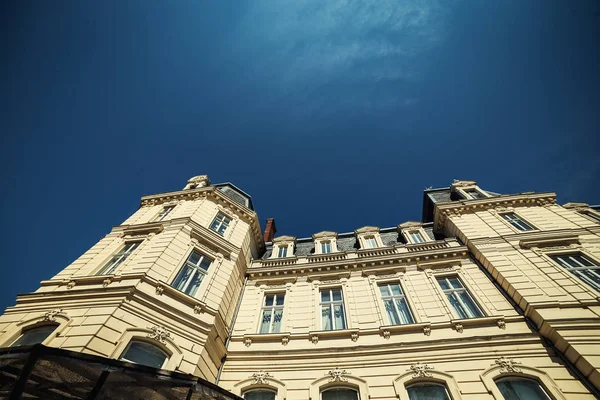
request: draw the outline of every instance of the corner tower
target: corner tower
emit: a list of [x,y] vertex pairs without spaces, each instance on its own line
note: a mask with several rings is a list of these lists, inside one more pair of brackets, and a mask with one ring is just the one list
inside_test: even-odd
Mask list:
[[71,264],[49,280],[42,281],[39,289],[32,293],[19,295],[15,306],[8,308],[0,318],[0,347],[42,343],[48,346],[126,360],[161,368],[189,373],[214,381],[225,353],[225,343],[250,260],[258,257],[264,246],[258,221],[250,196],[230,183],[211,185],[207,175],[192,177],[183,190],[142,197],[139,209]]

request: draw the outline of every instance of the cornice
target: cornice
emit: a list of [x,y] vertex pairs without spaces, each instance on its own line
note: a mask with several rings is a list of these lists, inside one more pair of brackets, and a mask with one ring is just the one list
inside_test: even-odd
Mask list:
[[407,221],[397,226],[398,231],[400,231],[404,229],[417,228],[421,228],[423,224],[419,222],[413,221]]
[[380,228],[375,226],[365,226],[355,230],[355,235],[372,234],[378,233],[380,232]]
[[163,222],[151,222],[147,223],[130,225],[121,225],[113,227],[111,233],[121,233],[121,236],[132,236],[153,234],[157,234],[163,231],[164,227]]
[[578,244],[580,243],[578,235],[568,234],[568,235],[552,233],[547,233],[539,233],[532,237],[525,238],[519,241],[520,247],[528,249],[534,247],[542,247],[562,245]]
[[363,270],[369,274],[379,270],[398,269],[404,271],[408,266],[413,265],[422,269],[437,269],[447,267],[453,267],[469,254],[467,247],[459,245],[456,240],[445,240],[415,245],[401,245],[379,249],[374,249],[333,253],[322,255],[304,257],[261,260],[254,260],[246,273],[253,279],[302,274],[310,275],[328,273],[336,273],[340,271]]
[[282,244],[295,243],[296,241],[296,237],[287,235],[283,235],[285,236],[280,236],[273,239],[272,242],[274,244]]
[[312,239],[314,240],[319,239],[337,239],[338,234],[336,233],[338,232],[326,231],[321,231],[323,232],[319,232],[312,235]]
[[510,195],[505,195],[476,199],[455,201],[435,204],[434,209],[434,230],[438,232],[442,231],[448,218],[461,216],[461,215],[492,209],[504,207],[544,206],[556,204],[556,194],[553,192],[537,193]]

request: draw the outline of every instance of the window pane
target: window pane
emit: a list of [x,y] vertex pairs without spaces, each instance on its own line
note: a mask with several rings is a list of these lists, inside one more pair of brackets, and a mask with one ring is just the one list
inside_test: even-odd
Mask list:
[[445,387],[441,385],[435,384],[416,384],[407,388],[408,395],[410,400],[450,400]]
[[400,324],[400,320],[396,310],[394,306],[394,304],[393,300],[384,300],[384,305],[391,325],[396,325]]
[[593,270],[589,269],[587,270],[573,271],[573,274],[577,276],[582,280],[593,287],[600,292],[600,270]]
[[32,345],[36,344],[41,343],[56,329],[57,325],[48,325],[28,330],[23,333],[10,347],[17,346],[21,346]]
[[263,310],[260,332],[261,333],[269,333],[269,330],[271,322],[271,310]]
[[330,294],[329,290],[325,290],[321,292],[321,300],[322,302],[326,302],[330,301]]
[[460,298],[465,308],[467,313],[470,318],[481,317],[482,315],[479,309],[467,291],[463,291],[459,293]]
[[335,329],[345,329],[345,317],[344,312],[343,305],[337,304],[335,305],[334,306],[334,311]]
[[332,330],[332,321],[331,317],[330,306],[328,305],[322,307],[322,329],[325,330]]
[[322,392],[321,395],[322,400],[358,400],[358,395],[356,391],[351,389],[341,388],[333,388],[335,389],[330,389]]
[[388,296],[390,295],[388,286],[386,285],[381,285],[379,286],[381,294],[383,297]]
[[400,288],[399,284],[391,284],[388,286],[390,286],[392,293],[392,295],[401,295],[402,293],[401,289]]
[[281,323],[283,315],[283,310],[279,309],[274,311],[274,317],[273,326],[271,332],[274,333],[279,333],[281,328]]
[[400,324],[407,324],[412,323],[414,322],[407,303],[405,299],[401,298],[396,300],[396,304],[400,314]]
[[505,400],[550,400],[550,398],[538,382],[528,379],[508,378],[510,379],[503,379],[497,382],[497,385],[501,393]]
[[189,262],[197,266],[200,260],[201,256],[198,252],[194,251],[189,255],[188,262]]
[[463,288],[463,286],[458,278],[454,277],[450,278],[448,278],[448,280],[453,288],[457,288],[458,289]]
[[156,368],[162,368],[167,356],[161,349],[148,343],[142,342],[132,342],[126,352],[121,358],[128,361]]
[[438,278],[438,281],[440,285],[443,290],[451,289],[451,287],[447,279],[445,278]]
[[272,306],[273,304],[274,299],[274,295],[266,295],[265,298],[265,306]]
[[187,281],[188,281],[193,270],[189,267],[186,265],[181,268],[181,269],[177,276],[173,282],[172,286],[178,290],[183,291]]
[[448,300],[459,316],[459,318],[468,318],[467,312],[460,303],[456,294],[457,293],[449,293],[448,296]]
[[285,296],[284,294],[280,294],[276,295],[276,305],[280,306],[284,304],[284,300]]
[[254,390],[256,391],[246,392],[244,395],[244,399],[247,400],[275,400],[275,398],[276,394],[274,392],[261,390]]
[[342,296],[341,289],[334,289],[333,291],[332,289],[332,294],[334,302],[335,301],[340,301],[342,300]]

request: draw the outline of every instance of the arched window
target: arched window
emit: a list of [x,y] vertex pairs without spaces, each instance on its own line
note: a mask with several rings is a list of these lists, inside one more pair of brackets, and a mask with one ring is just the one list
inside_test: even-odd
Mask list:
[[347,388],[331,388],[321,392],[321,400],[359,400],[358,392],[356,390]]
[[423,383],[419,383],[413,384],[407,387],[407,392],[410,400],[452,400],[445,385],[441,384],[428,382]]
[[21,335],[16,341],[12,343],[10,347],[32,345],[41,343],[56,329],[58,325],[46,325],[24,330]]
[[522,378],[518,377],[509,377],[496,380],[496,384],[505,400],[551,400],[551,398],[544,389],[539,382],[533,379]]
[[169,357],[162,349],[152,344],[147,342],[134,340],[130,342],[126,349],[121,357],[122,361],[123,360],[156,368],[162,368]]
[[261,389],[257,389],[255,390],[250,390],[246,392],[242,395],[245,400],[275,400],[276,398],[276,393],[270,390]]

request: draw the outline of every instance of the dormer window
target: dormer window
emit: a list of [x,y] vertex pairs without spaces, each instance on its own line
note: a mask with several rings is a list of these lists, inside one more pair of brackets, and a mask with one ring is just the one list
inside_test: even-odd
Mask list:
[[273,248],[271,258],[280,258],[293,257],[294,253],[294,247],[296,238],[292,236],[282,236],[273,239]]
[[406,222],[398,226],[398,229],[408,244],[417,244],[424,243],[428,242],[432,240],[422,227],[421,223],[415,222]]
[[337,244],[337,232],[324,231],[311,235],[314,241],[315,249],[315,254],[325,254],[334,253],[338,251]]
[[467,188],[462,190],[464,194],[465,194],[467,199],[477,199],[489,197],[485,194],[482,191],[475,187],[470,187],[472,188]]
[[366,226],[356,230],[355,232],[360,249],[370,249],[377,248],[382,246],[382,244],[378,227],[370,226]]

